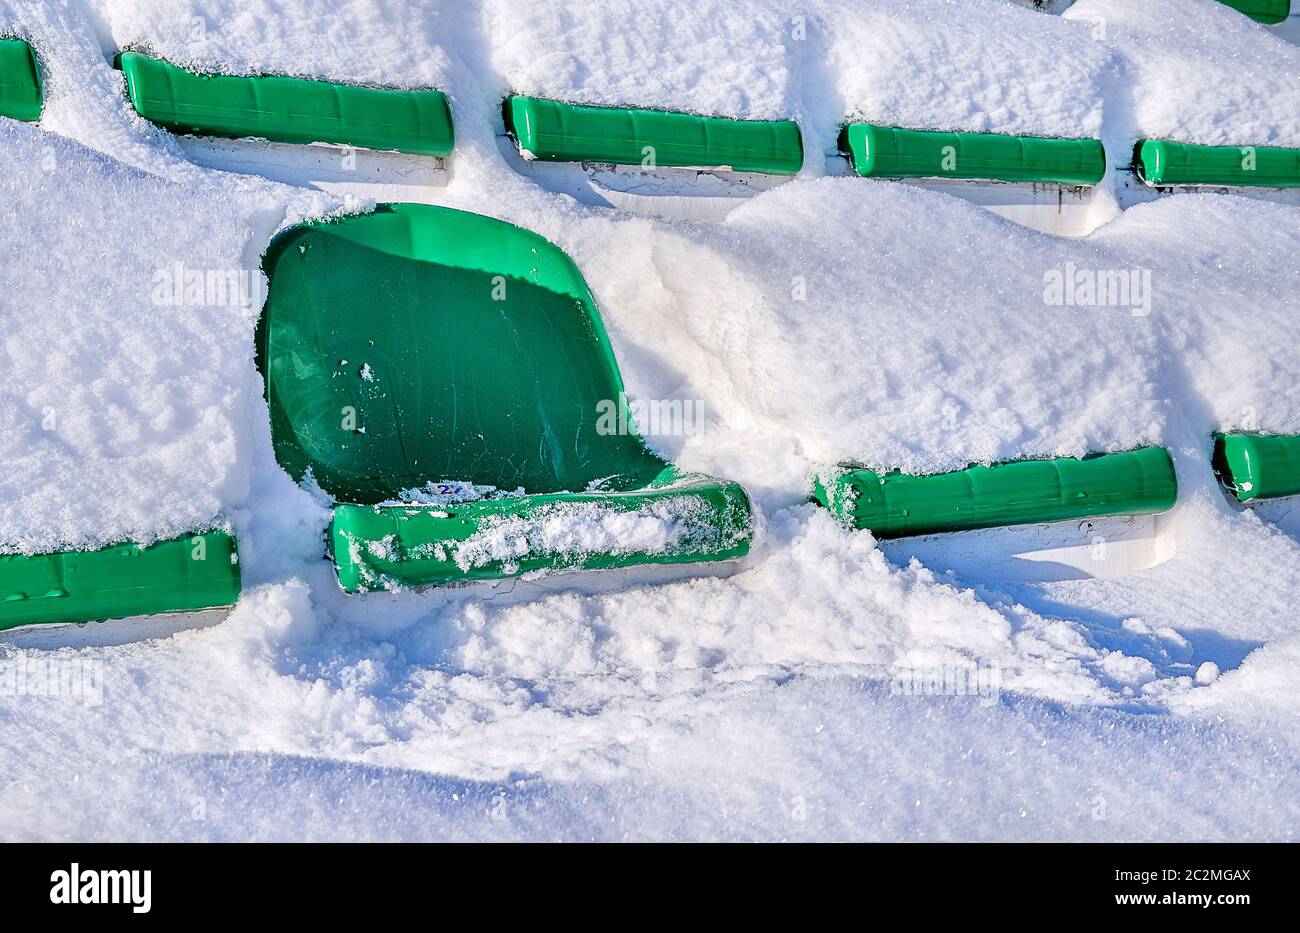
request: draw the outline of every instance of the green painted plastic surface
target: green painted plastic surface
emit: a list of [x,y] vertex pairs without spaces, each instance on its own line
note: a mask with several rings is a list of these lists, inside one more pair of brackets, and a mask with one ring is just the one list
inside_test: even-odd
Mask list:
[[927,476],[854,470],[816,481],[815,499],[846,523],[860,529],[869,529],[878,537],[892,537],[1023,524],[1054,522],[1094,516],[1152,514],[1170,509],[1177,499],[1177,483],[1172,462],[1165,448],[1153,447],[1080,459],[1066,458],[1016,461]]
[[[502,498],[442,506],[338,506],[330,533],[340,584],[347,592],[448,584],[497,578],[529,572],[614,569],[643,564],[670,564],[737,559],[747,554],[752,534],[749,500],[740,485],[697,475],[678,476],[670,466],[659,480],[644,489],[623,492],[560,494]],[[689,530],[669,546],[652,548],[547,551],[544,544],[546,518],[575,510],[584,515],[637,512],[654,516],[657,508],[665,506],[689,521]],[[479,531],[489,535],[509,534],[513,545],[530,542],[509,560],[489,555],[475,559],[459,547]]]
[[1290,0],[1219,0],[1223,3],[1243,13],[1258,22],[1270,25],[1275,25],[1284,21],[1290,13]]
[[1202,146],[1162,140],[1145,140],[1138,146],[1138,160],[1144,182],[1153,186],[1206,185],[1300,188],[1300,149],[1277,147]]
[[43,97],[35,57],[31,47],[26,41],[15,38],[0,38],[0,115],[27,122],[37,122],[41,114]]
[[602,400],[621,400],[624,387],[593,299],[575,266],[562,251],[538,235],[490,217],[425,205],[399,204],[335,222],[315,222],[289,229],[274,240],[263,263],[270,283],[259,339],[277,460],[297,479],[309,470],[322,489],[344,502],[375,503],[430,482],[461,481],[535,493],[584,490],[593,480],[608,478],[607,488],[629,489],[650,482],[664,466],[634,433],[599,433],[597,417]]
[[1251,433],[1216,434],[1213,461],[1216,472],[1233,491],[1238,500],[1244,502],[1259,498],[1270,498],[1300,494],[1300,435],[1266,435]]
[[293,143],[321,142],[442,157],[450,155],[455,139],[447,98],[441,91],[380,89],[280,76],[228,76],[195,73],[136,52],[127,51],[118,56],[132,104],[140,115],[176,133],[236,138],[254,137]]
[[[627,424],[627,404],[618,368],[593,298],[576,267],[563,251],[534,233],[488,217],[432,205],[382,205],[374,213],[292,227],[274,239],[263,261],[270,285],[258,336],[259,366],[265,377],[276,460],[299,481],[309,475],[322,489],[342,502],[374,505],[441,482],[495,487],[500,493],[613,495],[663,484],[667,466]],[[340,508],[336,533],[360,534],[382,520],[356,517],[400,513]],[[458,514],[528,505],[513,498],[514,506],[467,505]],[[680,483],[655,495],[698,495]],[[413,586],[421,578],[418,562],[409,577],[391,572]],[[425,564],[434,584],[446,576]],[[440,534],[462,526],[434,523]]]
[[995,134],[914,130],[854,122],[843,129],[840,144],[859,176],[889,178],[946,178],[1084,186],[1097,184],[1105,173],[1105,153],[1100,141],[1093,139],[1059,139]]
[[34,555],[0,555],[0,630],[36,623],[77,623],[170,612],[191,611],[232,606],[240,593],[240,572],[234,538],[222,530],[162,541],[143,548],[129,543],[92,551],[73,551]]
[[699,116],[685,113],[577,105],[526,96],[511,96],[504,107],[507,129],[514,135],[522,151],[539,160],[644,165],[653,147],[653,165],[670,167],[727,168],[735,171],[787,175],[795,174],[802,168],[803,154],[800,130],[794,121],[752,121]]

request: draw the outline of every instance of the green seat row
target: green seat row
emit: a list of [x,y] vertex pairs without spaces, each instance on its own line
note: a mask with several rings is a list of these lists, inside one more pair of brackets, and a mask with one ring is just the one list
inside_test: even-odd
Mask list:
[[[280,76],[243,77],[196,73],[130,50],[118,56],[132,104],[142,116],[174,132],[235,138],[256,137],[291,143],[323,142],[444,157],[453,151],[454,133],[448,101],[442,91],[377,89]],[[631,165],[717,169],[784,175],[796,174],[803,165],[802,137],[796,122],[739,120],[643,109],[585,106],[514,94],[504,102],[505,125],[527,158],[556,162],[602,162]],[[843,128],[839,144],[858,175],[885,178],[944,178],[1080,186],[1095,185],[1105,173],[1105,154],[1100,140],[918,130],[854,122]],[[1150,185],[1247,185],[1271,187],[1300,186],[1300,150],[1268,147],[1206,147],[1149,139],[1139,145],[1137,162]],[[0,40],[0,105],[8,115],[35,120],[40,113],[40,90],[30,46],[20,40]]]
[[1105,174],[1105,152],[1099,139],[1063,139],[983,133],[925,131],[853,122],[843,129],[839,144],[859,176],[889,178],[946,178],[1082,186],[1095,185]]
[[1166,140],[1145,140],[1138,145],[1136,163],[1144,181],[1150,186],[1242,186],[1283,188],[1300,187],[1300,148],[1237,146],[1210,146],[1187,144]]
[[1269,25],[1275,25],[1284,21],[1290,15],[1290,0],[1219,0],[1223,3],[1243,13],[1258,22]]
[[682,476],[646,446],[625,418],[601,420],[603,410],[626,403],[621,377],[594,300],[577,267],[562,250],[536,234],[489,217],[424,204],[398,204],[342,219],[301,224],[277,236],[262,263],[270,284],[257,340],[277,461],[296,479],[310,478],[337,501],[330,539],[340,582],[347,591],[452,583],[552,570],[736,559],[748,551],[752,531],[749,501],[738,485],[701,476]]
[[797,174],[803,163],[802,138],[797,124],[792,120],[762,121],[706,117],[686,113],[615,107],[586,106],[514,94],[504,104],[505,123],[525,157],[544,161],[612,163],[616,164],[717,169],[783,175]]
[[1215,471],[1241,502],[1300,494],[1300,435],[1267,435],[1243,432],[1216,434],[1213,461]]
[[1177,499],[1177,482],[1172,462],[1165,448],[1150,447],[1124,452],[1086,457],[1015,461],[932,475],[910,475],[895,471],[882,474],[868,469],[844,469],[816,480],[813,498],[843,522],[857,529],[869,529],[877,537],[885,538],[1105,516],[1153,514],[1171,509]]
[[40,119],[43,103],[42,90],[35,57],[32,48],[26,41],[15,38],[0,38],[0,116],[28,122],[35,122]]
[[[441,91],[381,89],[281,76],[233,76],[198,73],[128,50],[118,56],[132,105],[141,116],[173,132],[233,138],[255,137],[290,143],[321,142],[446,157],[454,147],[454,130],[447,98]],[[795,122],[739,120],[642,109],[584,106],[516,94],[505,101],[505,124],[526,156],[537,160],[724,169],[781,175],[797,174],[803,163],[802,137]],[[917,130],[854,122],[844,127],[839,144],[859,176],[890,178],[945,178],[1084,186],[1096,184],[1105,173],[1105,153],[1099,140]],[[1150,185],[1300,186],[1300,148],[1199,146],[1164,140],[1146,140],[1139,145],[1136,162]],[[0,115],[33,122],[40,117],[43,96],[31,45],[20,39],[0,39]],[[1288,3],[1233,3],[1257,18],[1286,17]]]
[[125,75],[130,102],[141,116],[173,132],[232,138],[254,137],[289,143],[321,142],[442,157],[450,155],[454,144],[454,132],[447,98],[441,91],[381,89],[281,76],[233,76],[196,73],[134,51],[120,53],[117,63]]
[[158,542],[143,548],[133,544],[123,544],[92,551],[71,551],[32,555],[0,555],[0,630],[38,623],[79,623],[162,613],[193,611],[229,607],[237,601],[241,583],[235,539],[224,531],[217,530]]

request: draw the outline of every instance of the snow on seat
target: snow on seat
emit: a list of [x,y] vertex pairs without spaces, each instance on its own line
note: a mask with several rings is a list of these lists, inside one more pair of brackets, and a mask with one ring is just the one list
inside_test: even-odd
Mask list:
[[841,132],[840,147],[859,176],[897,179],[944,178],[1061,185],[1074,187],[1095,185],[1105,173],[1105,154],[1099,139],[1065,139],[1003,134],[917,130],[859,122],[846,125]]
[[555,162],[578,162],[655,167],[677,167],[781,175],[796,175],[802,167],[803,151],[799,126],[791,120],[741,120],[655,110],[578,105],[516,94],[505,101],[504,111],[507,130],[513,135],[524,158]]
[[1221,433],[1216,435],[1213,462],[1215,471],[1240,502],[1300,495],[1300,435],[1270,435],[1242,432],[1238,433]]
[[446,96],[439,90],[403,90],[365,87],[283,76],[236,76],[196,73],[131,50],[119,54],[118,63],[126,77],[128,94],[134,108],[143,117],[175,133],[232,138],[259,138],[288,143],[327,143],[440,157],[449,156],[454,146],[453,124]]
[[493,579],[537,571],[613,569],[641,564],[667,564],[736,559],[747,554],[751,533],[747,496],[737,484],[679,473],[669,465],[645,486],[634,490],[492,498],[444,505],[381,507],[342,504],[335,512],[332,535],[340,582],[346,591]]
[[1177,482],[1172,462],[1165,448],[1149,447],[1125,452],[1086,457],[1015,461],[926,476],[876,472],[868,469],[843,469],[815,480],[814,499],[849,526],[870,530],[878,539],[1059,521],[1090,517],[1148,515],[1169,510],[1177,499]]
[[235,539],[226,531],[214,531],[162,541],[144,547],[122,544],[91,551],[65,551],[34,555],[14,554],[0,555],[0,631],[40,623],[81,623],[178,612],[195,612],[232,607],[239,597],[241,582]]
[[1137,146],[1136,166],[1143,181],[1150,187],[1209,186],[1291,188],[1300,187],[1300,148],[1253,146],[1213,146],[1188,144],[1165,140],[1146,139]]
[[35,57],[32,48],[26,41],[15,38],[0,38],[0,115],[25,122],[35,122],[40,119],[43,97]]
[[1290,13],[1290,0],[1220,0],[1218,1],[1239,11],[1257,22],[1268,25],[1276,25],[1286,20]]
[[645,563],[679,563],[739,558],[747,552],[752,532],[748,497],[738,484],[678,472],[650,451],[629,423],[620,374],[593,298],[576,266],[563,251],[534,233],[482,215],[427,205],[395,204],[365,215],[293,226],[274,240],[263,262],[270,286],[258,335],[258,363],[264,374],[276,459],[294,478],[311,480],[342,503],[335,512],[330,541],[341,585],[348,592],[461,582],[542,570],[601,569]]

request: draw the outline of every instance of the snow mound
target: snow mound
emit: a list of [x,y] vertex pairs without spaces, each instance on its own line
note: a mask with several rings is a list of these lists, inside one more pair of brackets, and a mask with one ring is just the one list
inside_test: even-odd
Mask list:
[[[1107,92],[1105,119],[1127,138],[1165,138],[1206,145],[1300,146],[1300,47],[1287,42],[1235,10],[1215,0],[1152,0],[1138,4],[1121,0],[1078,0],[1062,18],[1086,24],[1116,51],[1119,67]],[[1127,153],[1111,153],[1113,159]]]
[[[747,4],[740,16],[728,0],[703,0],[688,4],[665,4],[631,0],[576,0],[562,4],[540,4],[519,0],[488,0],[484,5],[485,30],[492,43],[491,63],[511,92],[582,103],[656,108],[752,119],[785,119],[792,115],[791,74],[785,39],[791,27],[788,14],[779,4],[762,2]],[[724,32],[715,27],[720,21],[728,24]]]
[[0,255],[5,256],[5,331],[0,350],[0,536],[5,550],[35,551],[173,536],[210,525],[247,494],[250,427],[258,391],[250,376],[253,330],[260,307],[250,299],[261,276],[245,262],[245,249],[256,208],[250,201],[214,187],[201,195],[204,210],[194,211],[196,190],[131,169],[54,135],[0,120],[0,185],[7,190],[13,221],[0,230]]
[[1013,6],[1001,0],[905,0],[898,2],[878,1],[852,4],[824,3],[820,16],[828,61],[805,78],[805,94],[814,94],[813,77],[835,88],[841,117],[915,128],[1009,133],[1070,138],[1097,138],[1102,125],[1103,99],[1101,88],[1111,54],[1105,45],[1095,41],[1089,26]]

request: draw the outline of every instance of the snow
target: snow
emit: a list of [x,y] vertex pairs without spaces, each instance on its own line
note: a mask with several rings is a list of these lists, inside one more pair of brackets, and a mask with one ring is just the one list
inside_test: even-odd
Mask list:
[[484,30],[491,38],[490,64],[510,92],[592,104],[650,107],[753,119],[785,119],[791,115],[791,61],[785,45],[789,16],[782,4],[761,2],[747,5],[745,15],[734,16],[734,5],[726,0],[708,0],[687,4],[666,4],[643,0],[582,0],[561,4],[538,4],[520,0],[489,0],[484,5]]
[[[246,495],[247,421],[253,416],[255,389],[247,375],[257,308],[229,294],[221,305],[195,307],[164,300],[156,285],[172,281],[177,264],[198,269],[240,269],[256,207],[231,191],[211,190],[201,213],[193,212],[195,190],[114,162],[58,136],[4,120],[0,140],[8,155],[0,170],[14,222],[0,231],[0,253],[6,260],[5,331],[0,359],[4,372],[0,397],[0,537],[6,548],[33,552],[106,539],[170,537],[213,522],[228,504]],[[178,230],[176,217],[193,218]]]
[[488,516],[471,536],[453,545],[433,545],[439,553],[450,547],[452,559],[463,572],[499,561],[508,567],[530,557],[557,556],[565,561],[582,560],[593,554],[664,554],[690,547],[719,547],[721,532],[708,521],[712,510],[702,497],[688,495],[646,504],[628,511],[592,503],[561,503],[543,506],[524,515],[512,514]]
[[1077,0],[1061,17],[1091,26],[1115,52],[1117,67],[1107,92],[1107,121],[1121,135],[1131,138],[1163,138],[1208,145],[1300,146],[1300,49],[1217,0],[1157,0],[1136,4],[1122,0]]
[[[1186,193],[1129,208],[1088,238],[1067,241],[1025,229],[942,193],[864,179],[824,178],[814,145],[806,176],[756,196],[719,223],[669,222],[578,205],[511,171],[496,147],[506,91],[756,117],[795,115],[824,150],[845,114],[909,124],[1121,139],[1139,132],[1205,141],[1294,141],[1293,50],[1210,0],[1129,5],[1080,0],[1063,18],[991,1],[811,4],[800,40],[784,7],[755,2],[517,4],[114,0],[0,0],[0,22],[38,43],[50,98],[40,128],[0,121],[0,186],[12,208],[1,236],[0,545],[23,551],[160,537],[227,520],[239,536],[245,595],[222,624],[132,643],[108,625],[0,645],[0,838],[517,838],[1294,839],[1300,819],[1296,603],[1300,550],[1291,532],[1228,503],[1208,470],[1210,430],[1235,426],[1300,432],[1296,395],[1300,222],[1293,206],[1231,196]],[[196,167],[175,140],[133,115],[108,59],[127,44],[231,74],[273,71],[448,91],[459,137],[445,187],[424,192],[431,200],[504,218],[537,231],[568,251],[593,287],[632,399],[699,399],[704,415],[694,432],[648,439],[679,466],[743,482],[763,524],[750,557],[726,571],[656,567],[414,593],[342,595],[321,553],[328,503],[275,466],[252,345],[256,303],[155,302],[156,288],[180,270],[253,273],[274,231],[301,218],[367,207],[310,189]],[[1072,455],[1150,443],[1170,446],[1181,481],[1173,560],[1121,578],[1013,585],[889,561],[869,533],[849,533],[806,501],[811,472],[847,459],[925,472],[1020,456]],[[1065,271],[1150,273],[1149,306],[1066,306],[1045,299],[1049,280]],[[8,673],[44,661],[102,687],[101,700],[20,689]],[[960,696],[895,688],[969,676],[994,689]],[[1268,66],[1231,72],[1232,55]]]
[[[744,4],[747,15],[728,17],[726,0],[670,5],[631,0],[580,0],[557,8],[514,0],[492,0],[487,5],[487,25],[499,38],[490,60],[510,92],[595,104],[652,107],[750,119],[798,118],[826,149],[834,146],[839,126],[847,117],[912,127],[1011,132],[1070,137],[1096,136],[1101,126],[1100,77],[1109,54],[1091,39],[1087,27],[1005,4],[1004,0],[861,0],[857,3],[817,2],[798,7],[763,1]],[[711,25],[727,20],[725,31]]]
[[1093,40],[1090,26],[1010,5],[1002,0],[878,0],[862,3],[823,3],[819,30],[828,60],[808,78],[835,86],[839,106],[826,113],[831,122],[846,116],[878,123],[924,129],[961,130],[1081,138],[1096,138],[1102,125],[1103,101],[1101,87],[1110,55],[1106,46]]
[[445,43],[476,16],[472,5],[448,0],[429,0],[419,3],[378,5],[367,0],[296,0],[287,6],[272,0],[96,0],[90,4],[102,31],[112,37],[113,48],[142,47],[185,67],[228,74],[286,74],[387,87],[440,88],[450,85],[455,66]]

